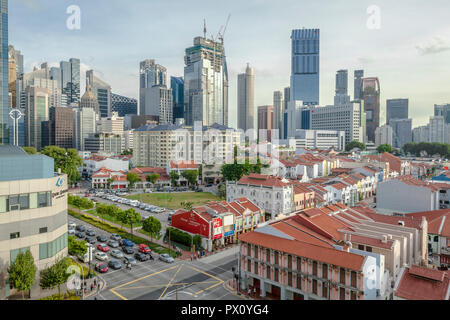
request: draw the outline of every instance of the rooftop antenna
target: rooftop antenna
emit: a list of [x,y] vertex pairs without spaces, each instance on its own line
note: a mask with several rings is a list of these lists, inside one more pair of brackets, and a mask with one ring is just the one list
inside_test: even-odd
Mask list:
[[204,29],[203,27],[204,38],[206,39],[207,28],[206,27],[206,19],[204,19]]

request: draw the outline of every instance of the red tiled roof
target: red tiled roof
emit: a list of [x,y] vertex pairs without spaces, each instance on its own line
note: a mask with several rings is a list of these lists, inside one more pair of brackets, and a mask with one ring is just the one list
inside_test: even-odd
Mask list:
[[170,161],[169,166],[170,164],[170,168],[185,169],[196,169],[198,168],[198,164],[195,163],[195,161]]
[[251,174],[247,176],[245,175],[239,180],[238,184],[245,184],[261,186],[274,187],[282,187],[289,186],[289,182],[285,182],[279,177],[271,176],[267,175],[252,173]]
[[449,277],[446,271],[433,270],[418,266],[413,265],[411,268],[405,268],[404,272],[396,290],[395,295],[401,298],[409,300],[445,300],[449,286]]
[[239,240],[243,242],[255,244],[264,247],[298,256],[307,258],[357,271],[362,271],[362,268],[365,258],[364,256],[321,246],[311,244],[304,242],[282,238],[254,231],[239,235]]
[[404,176],[399,176],[395,179],[409,185],[414,186],[426,187],[427,188],[432,190],[433,191],[437,191],[441,189],[436,185],[433,183],[428,183],[421,180],[415,179],[413,176],[409,175],[402,175]]
[[347,187],[348,186],[340,182],[335,183],[329,185],[336,189],[341,190]]
[[387,249],[391,249],[393,244],[393,241],[389,240],[385,243],[380,239],[359,235],[352,234],[349,241],[359,243],[372,246],[373,247],[383,248]]

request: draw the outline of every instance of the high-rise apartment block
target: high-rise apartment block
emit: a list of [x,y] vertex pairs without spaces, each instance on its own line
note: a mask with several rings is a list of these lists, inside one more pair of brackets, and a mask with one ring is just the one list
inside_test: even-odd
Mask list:
[[224,49],[223,44],[203,37],[196,37],[193,42],[193,46],[186,49],[185,54],[185,66],[184,70],[185,92],[184,96],[185,110],[185,117],[187,125],[193,125],[196,121],[200,121],[205,125],[211,125],[215,123],[222,125],[228,125],[228,76]]
[[320,29],[298,29],[292,31],[291,37],[292,45],[291,81],[290,91],[291,95],[291,100],[297,100],[302,101],[304,105],[319,105],[319,77]]
[[375,146],[379,147],[377,146],[384,144],[388,144],[392,146],[394,141],[393,136],[394,136],[392,127],[386,124],[375,129]]
[[238,99],[237,103],[238,129],[241,129],[245,132],[250,129],[255,129],[255,115],[254,92],[254,70],[247,64],[245,73],[239,74],[238,77]]

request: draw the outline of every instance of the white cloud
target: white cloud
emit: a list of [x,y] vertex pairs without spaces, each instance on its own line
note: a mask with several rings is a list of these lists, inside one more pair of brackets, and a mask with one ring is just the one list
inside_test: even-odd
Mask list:
[[434,54],[450,50],[450,42],[446,39],[441,36],[435,36],[433,39],[428,42],[424,44],[417,45],[416,48],[421,56],[422,55]]

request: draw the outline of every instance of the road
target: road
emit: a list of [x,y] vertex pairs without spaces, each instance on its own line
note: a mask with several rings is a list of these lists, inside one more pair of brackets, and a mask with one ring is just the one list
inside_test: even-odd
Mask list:
[[102,299],[111,300],[240,300],[245,299],[226,289],[226,282],[233,278],[232,267],[237,267],[237,248],[232,248],[202,259],[192,261],[178,261],[168,264],[158,260],[138,264],[131,270],[120,270],[109,272],[100,276],[106,285],[98,296]]

